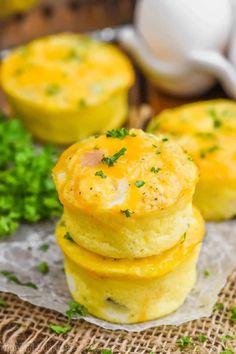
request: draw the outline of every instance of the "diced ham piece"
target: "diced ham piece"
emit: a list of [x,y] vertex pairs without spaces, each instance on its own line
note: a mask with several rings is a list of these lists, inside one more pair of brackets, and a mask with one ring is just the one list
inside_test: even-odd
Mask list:
[[104,153],[104,151],[100,150],[96,150],[88,152],[87,152],[83,155],[81,163],[82,167],[90,167],[97,166],[101,161],[103,157]]

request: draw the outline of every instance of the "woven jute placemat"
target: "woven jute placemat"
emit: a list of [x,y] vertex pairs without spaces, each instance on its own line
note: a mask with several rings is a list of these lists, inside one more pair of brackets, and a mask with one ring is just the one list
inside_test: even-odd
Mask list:
[[[230,276],[225,287],[219,296],[218,302],[224,304],[224,309],[216,309],[213,313],[211,317],[189,322],[180,326],[163,326],[137,333],[129,333],[122,331],[113,331],[105,330],[94,325],[89,324],[82,320],[72,322],[72,330],[68,334],[58,335],[52,332],[48,326],[51,323],[63,325],[67,324],[67,320],[64,316],[53,311],[38,307],[20,300],[17,296],[10,294],[0,293],[0,298],[7,301],[7,306],[0,308],[0,354],[69,354],[101,353],[101,349],[111,349],[112,353],[119,354],[136,353],[141,354],[153,352],[157,354],[168,353],[220,353],[227,348],[231,348],[232,353],[236,353],[236,340],[232,340],[222,341],[222,336],[227,334],[236,335],[236,322],[229,321],[231,314],[230,309],[236,305],[236,269]],[[192,342],[196,345],[189,345],[182,351],[178,346],[178,340],[183,336],[190,336]],[[207,340],[203,343],[199,343],[199,335],[205,335]]]

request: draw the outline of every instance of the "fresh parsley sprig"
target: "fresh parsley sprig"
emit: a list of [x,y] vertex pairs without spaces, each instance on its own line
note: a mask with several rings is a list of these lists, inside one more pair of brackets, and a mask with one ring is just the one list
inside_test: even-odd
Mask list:
[[113,167],[114,165],[121,156],[125,155],[125,154],[127,150],[124,146],[122,149],[121,149],[116,153],[112,156],[103,157],[102,162],[108,166],[109,167]]
[[72,300],[68,303],[68,307],[69,307],[67,311],[66,310],[66,315],[70,321],[74,316],[86,316],[88,312],[86,308],[82,305],[77,302]]
[[12,234],[18,227],[21,222],[27,222],[34,223],[39,221],[48,219],[52,216],[60,215],[61,208],[51,176],[51,170],[57,157],[56,151],[48,146],[40,148],[36,148],[33,144],[30,136],[24,129],[19,121],[15,119],[7,120],[2,115],[0,118],[0,212],[0,238]]
[[114,129],[107,131],[106,136],[107,137],[117,138],[121,140],[122,140],[127,136],[129,135],[129,131],[126,128],[122,127],[123,128]]
[[0,273],[2,275],[9,280],[9,281],[14,283],[18,285],[29,287],[35,289],[39,288],[37,286],[37,285],[31,282],[23,282],[20,280],[18,278],[13,272],[5,270],[1,270]]

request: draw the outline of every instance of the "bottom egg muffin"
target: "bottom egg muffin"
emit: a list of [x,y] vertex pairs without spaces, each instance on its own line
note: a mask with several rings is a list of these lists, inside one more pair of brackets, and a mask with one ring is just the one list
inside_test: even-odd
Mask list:
[[69,289],[74,299],[85,306],[91,314],[108,321],[119,323],[136,323],[159,318],[176,310],[183,302],[195,283],[196,277],[196,265],[204,233],[204,222],[199,212],[195,208],[191,219],[188,230],[179,243],[172,248],[156,256],[130,259],[119,259],[104,257],[88,251],[78,246],[68,234],[64,219],[59,223],[56,231],[57,241],[63,252],[65,261],[65,270]]

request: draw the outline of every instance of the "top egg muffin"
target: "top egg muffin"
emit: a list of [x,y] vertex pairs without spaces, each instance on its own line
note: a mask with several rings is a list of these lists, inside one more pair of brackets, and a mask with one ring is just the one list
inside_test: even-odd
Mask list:
[[185,105],[175,109],[165,110],[151,122],[147,130],[150,132],[158,134],[163,133],[174,138],[191,157],[198,166],[200,171],[200,179],[197,185],[194,197],[194,203],[201,211],[206,220],[218,220],[230,218],[236,214],[236,110],[236,103],[229,100],[214,100]]
[[147,134],[140,130],[128,130],[123,128],[109,131],[104,135],[89,138],[73,145],[63,153],[54,169],[53,174],[60,200],[64,207],[64,218],[68,232],[79,245],[91,251],[108,257],[123,258],[144,257],[158,254],[171,247],[181,240],[188,228],[189,221],[192,216],[192,198],[198,177],[197,167],[177,144],[166,137]]
[[37,39],[12,51],[3,62],[1,73],[1,81],[3,89],[7,95],[12,112],[18,117],[22,119],[25,125],[33,135],[41,140],[62,144],[71,143],[95,133],[118,127],[125,121],[127,113],[127,94],[134,81],[134,72],[128,59],[118,48],[113,45],[97,41],[87,36],[69,33],[61,33],[54,35]]

